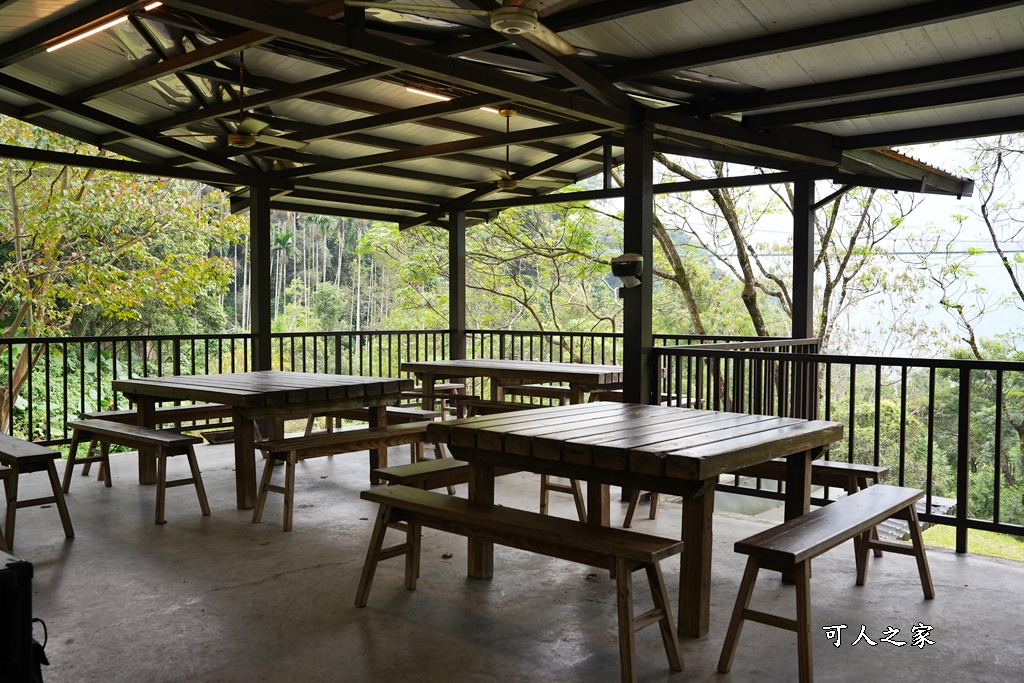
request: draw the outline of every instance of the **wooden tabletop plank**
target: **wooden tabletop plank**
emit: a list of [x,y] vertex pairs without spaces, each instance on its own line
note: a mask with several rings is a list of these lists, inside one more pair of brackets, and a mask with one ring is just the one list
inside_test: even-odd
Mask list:
[[625,441],[609,445],[619,448],[625,448],[633,452],[642,452],[663,455],[670,452],[677,453],[687,453],[694,447],[732,438],[743,435],[752,434],[802,422],[798,419],[759,415],[745,415],[724,413],[714,418],[700,418],[687,423],[685,428],[663,440],[651,439],[642,444],[638,439],[632,443]]
[[680,441],[686,435],[700,443],[722,437],[713,435],[726,435],[724,439],[735,430],[770,419],[763,416],[740,415],[707,411],[699,411],[675,423],[672,429],[652,430],[639,430],[625,434],[624,438],[613,441],[594,443],[592,447],[592,457],[595,465],[608,468],[642,471],[652,474],[661,474],[663,470],[663,459],[656,455],[652,458],[645,458],[637,455],[637,449],[649,449],[652,444]]
[[[632,449],[628,455],[628,467],[630,471],[651,474],[660,474],[664,473],[665,452],[670,450],[676,453],[688,452],[687,449],[737,437],[778,428],[780,424],[777,419],[771,416],[726,414],[728,419],[694,421],[689,435],[682,438],[675,438],[666,442],[651,442]],[[787,419],[786,424],[792,424],[800,421]]]
[[130,397],[137,396],[156,396],[163,400],[196,400],[238,406],[247,406],[260,401],[258,395],[251,392],[205,385],[193,380],[188,383],[166,381],[169,378],[141,378],[129,380],[113,380],[113,389]]
[[[534,453],[547,458],[561,457],[567,461],[582,464],[592,464],[594,447],[599,444],[620,443],[634,444],[639,439],[661,440],[664,436],[657,437],[653,435],[675,434],[685,424],[697,417],[696,413],[677,409],[654,416],[648,414],[648,407],[634,404],[620,404],[632,407],[616,414],[614,428],[607,425],[598,430],[585,423],[579,427],[539,439],[534,445]],[[619,448],[623,464],[628,454],[628,448]],[[552,452],[560,452],[560,456],[555,456]]]
[[823,421],[802,421],[795,424],[788,424],[754,434],[727,439],[688,448],[684,450],[663,453],[666,460],[665,472],[667,476],[704,479],[778,457],[782,457],[817,448],[823,448],[842,438],[843,428],[839,423]]
[[228,373],[217,375],[173,376],[116,380],[113,388],[129,396],[138,395],[154,396],[168,400],[188,399],[222,403],[238,407],[285,406],[291,403],[308,403],[367,396],[396,395],[412,387],[412,380],[407,379],[274,371],[262,371],[247,373]]
[[[476,431],[507,429],[510,425],[535,424],[538,419],[552,419],[570,416],[575,413],[586,412],[588,404],[576,404],[563,406],[539,406],[535,408],[526,410],[513,410],[508,412],[477,416],[455,420],[449,420],[432,425],[428,435],[433,438],[446,443],[453,443],[466,437],[461,430],[472,429]],[[460,430],[460,434],[452,435],[453,430]]]
[[568,429],[570,425],[580,422],[596,429],[595,421],[605,417],[613,417],[621,413],[623,404],[580,404],[553,409],[549,408],[540,408],[535,411],[520,411],[500,416],[504,420],[493,420],[482,426],[472,424],[460,425],[460,421],[453,421],[450,442],[454,445],[470,446],[492,450],[501,450],[526,455],[530,453],[529,443],[531,438],[539,434],[556,433]]

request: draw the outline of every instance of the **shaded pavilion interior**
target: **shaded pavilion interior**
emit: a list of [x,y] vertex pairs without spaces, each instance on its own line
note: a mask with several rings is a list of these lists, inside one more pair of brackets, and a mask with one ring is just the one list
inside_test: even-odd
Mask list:
[[[848,4],[822,0],[561,1],[527,2],[545,26],[575,48],[570,55],[490,28],[487,16],[444,12],[453,7],[494,10],[489,0],[441,0],[393,9],[299,0],[169,0],[158,7],[110,0],[0,0],[0,113],[81,140],[104,152],[90,156],[0,145],[3,157],[200,181],[231,193],[233,210],[249,211],[252,229],[254,368],[270,367],[270,211],[276,209],[395,222],[404,229],[436,224],[450,231],[452,355],[458,355],[465,330],[465,232],[507,207],[549,203],[558,189],[598,175],[600,188],[572,194],[572,200],[623,198],[623,249],[652,259],[653,194],[701,190],[724,184],[794,183],[794,339],[813,332],[813,212],[827,197],[815,197],[815,182],[830,180],[836,193],[857,185],[954,196],[970,196],[973,183],[899,153],[900,146],[1020,131],[1024,126],[1024,3],[875,0]],[[241,635],[246,625],[170,618],[202,602],[195,595],[154,600],[129,601],[130,614],[165,618],[185,647],[146,671],[113,668],[76,677],[105,645],[89,636],[79,651],[66,642],[50,651],[84,658],[79,670],[63,661],[63,680],[226,680],[281,679],[290,672],[245,663],[246,647],[235,652],[238,678],[228,669],[192,675],[181,660],[215,658],[226,633],[260,649],[274,639]],[[239,537],[252,530],[245,515],[224,504],[212,520],[200,520],[186,498],[178,516],[190,538],[123,548],[123,537],[103,547],[128,570],[203,547],[236,511]],[[33,551],[56,559],[36,570],[54,591],[51,606],[69,605],[83,631],[88,616],[129,640],[115,589],[100,593],[108,604],[57,598],[71,579],[58,558],[75,548],[49,529]],[[651,345],[651,282],[624,293],[626,398],[640,402],[647,393],[646,351]],[[251,564],[232,566],[234,585],[269,591],[247,614],[255,623],[302,607],[302,597],[286,585],[292,570]],[[728,180],[654,185],[653,152],[749,165],[760,172]],[[928,651],[934,677],[958,670],[976,680],[1013,680],[1006,652],[983,644],[950,662]],[[934,567],[941,596],[963,584],[1020,585],[1016,566],[1004,575],[981,563],[981,575],[959,575],[964,558],[941,554]],[[844,665],[820,680],[852,680],[916,670],[912,656],[868,658],[843,648]],[[910,572],[876,572],[879,626],[895,603],[916,616],[922,603]],[[792,668],[768,676],[758,665],[791,646],[788,634],[773,634],[748,652],[748,668],[736,668],[728,680],[792,680]],[[415,638],[416,616],[389,633],[362,631],[363,640],[346,643],[385,657],[403,657],[394,644]],[[554,660],[532,662],[529,648],[502,662],[515,674],[488,673],[496,680],[532,680]],[[142,488],[83,527],[95,530],[150,503]],[[716,591],[718,633],[740,575],[727,569]],[[690,658],[695,680],[726,680],[713,674],[713,655]],[[332,659],[295,679],[334,680],[342,660]],[[827,555],[820,573],[853,571],[842,548]],[[953,603],[998,615],[1001,595]],[[752,529],[720,532],[717,557],[733,561],[728,545]],[[360,680],[380,680],[417,671],[395,665],[369,671]],[[383,578],[378,593],[411,606],[423,595],[400,593]],[[112,584],[122,579],[87,563],[70,569]],[[415,651],[461,647],[457,639],[426,639]],[[669,679],[659,652],[652,651],[647,676]],[[122,17],[111,27],[51,52],[46,49]],[[130,660],[144,649],[120,643],[109,657]],[[300,654],[314,653],[306,638],[283,639]],[[581,664],[567,680],[592,680],[595,670]],[[663,514],[658,528],[670,535],[679,515]],[[843,618],[844,593],[836,591],[830,614]],[[271,527],[267,545],[296,542]],[[949,630],[964,626],[953,613],[937,614]],[[614,186],[610,170],[625,166],[625,187]],[[350,547],[344,563],[358,564],[361,540]],[[163,632],[139,627],[133,632],[157,641]],[[694,646],[715,652],[714,632]],[[486,644],[477,644],[474,662],[488,662]],[[343,594],[329,610],[351,611]],[[465,585],[456,561],[451,586]],[[981,640],[959,631],[948,641]],[[26,547],[37,534],[26,530],[19,545]],[[82,501],[81,507],[100,508],[108,501]],[[980,621],[980,632],[1006,625]],[[201,583],[212,596],[224,586]],[[344,515],[361,515],[353,500]],[[174,522],[155,531],[170,537]],[[269,582],[284,590],[270,598]],[[131,486],[125,475],[113,491]]]
[[[306,0],[169,0],[163,3],[53,0],[10,0],[0,3],[0,112],[96,146],[104,152],[93,157],[0,145],[0,156],[201,181],[231,192],[233,209],[251,216],[253,367],[270,367],[270,209],[393,221],[406,230],[429,224],[449,229],[452,355],[461,355],[465,326],[465,231],[510,206],[551,202],[553,191],[596,175],[601,189],[573,193],[573,200],[623,197],[623,250],[652,259],[653,194],[788,181],[794,185],[793,338],[809,338],[813,330],[813,211],[825,198],[815,198],[815,180],[830,180],[838,193],[856,185],[958,196],[970,195],[973,183],[899,153],[900,146],[1021,130],[1024,17],[1020,2],[873,2],[702,0],[530,0],[512,18],[538,31],[510,34],[491,28],[491,16],[452,10],[495,10],[492,0],[395,4]],[[626,291],[623,326],[627,397],[640,401],[647,393],[646,351],[651,345],[651,284]],[[744,164],[759,171],[745,177],[654,186],[652,155],[656,152]],[[611,168],[625,165],[625,186],[613,185]],[[65,45],[114,20],[116,24]]]

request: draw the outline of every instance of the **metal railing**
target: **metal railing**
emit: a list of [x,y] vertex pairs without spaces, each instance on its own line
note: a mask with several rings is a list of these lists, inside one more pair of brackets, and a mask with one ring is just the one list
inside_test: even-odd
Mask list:
[[[921,515],[922,521],[955,526],[957,552],[967,552],[967,529],[981,529],[1024,537],[1024,488],[1021,484],[1024,455],[1021,444],[1024,423],[1024,363],[1007,361],[939,360],[831,355],[809,352],[814,340],[792,340],[790,344],[717,345],[655,348],[653,365],[664,368],[662,391],[674,397],[689,396],[694,406],[743,412],[835,420],[844,424],[844,440],[834,445],[827,457],[848,462],[888,466],[887,482],[925,489],[926,512]],[[937,512],[939,499],[952,499],[947,512]]]
[[[1017,429],[1024,430],[1024,363],[819,355],[815,340],[751,339],[686,335],[657,335],[651,359],[657,375],[651,383],[674,404],[722,410],[832,419],[845,424],[845,439],[834,447],[829,457],[890,467],[889,481],[925,489],[929,503],[946,497],[956,502],[950,513],[924,512],[923,520],[956,526],[959,550],[965,549],[967,528],[984,529],[1023,536],[1024,458]],[[86,411],[129,408],[128,402],[110,389],[114,378],[242,371],[250,369],[251,337],[247,333],[185,336],[0,339],[0,403],[5,431],[43,444],[60,445],[70,440],[64,423]],[[450,338],[447,330],[273,334],[272,367],[287,370],[400,377],[402,362],[448,359]],[[621,364],[622,338],[616,334],[525,332],[472,330],[467,333],[467,356],[607,364]],[[24,376],[23,357],[36,357],[33,371]],[[25,380],[16,395],[11,391],[12,379],[22,373]],[[482,383],[469,386],[470,394],[487,390]]]

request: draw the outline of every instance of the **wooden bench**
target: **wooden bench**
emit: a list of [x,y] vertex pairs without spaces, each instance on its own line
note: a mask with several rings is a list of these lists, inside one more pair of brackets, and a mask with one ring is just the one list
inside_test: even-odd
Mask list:
[[[368,450],[370,455],[371,482],[378,483],[376,472],[387,467],[386,456],[382,462],[378,457],[376,449],[419,443],[425,441],[427,427],[431,421],[387,425],[380,428],[356,429],[257,442],[255,446],[265,454],[266,461],[253,514],[253,524],[261,521],[268,492],[280,493],[284,496],[283,531],[291,531],[293,520],[294,482],[297,462],[310,458]],[[275,461],[283,462],[285,466],[285,480],[283,485],[272,484]]]
[[[435,420],[443,418],[444,413],[440,411],[431,411],[411,406],[386,406],[386,424],[399,424]],[[305,432],[307,436],[314,434],[314,427],[315,419],[322,417],[326,418],[326,432],[333,432],[333,420],[345,420],[370,422],[370,409],[366,407],[357,407],[310,415],[308,419]],[[410,444],[412,448],[412,461],[424,460],[423,451],[423,440]],[[443,457],[443,450],[437,450],[437,457]]]
[[[889,472],[889,468],[884,466],[865,465],[840,461],[816,460],[812,462],[811,485],[842,488],[848,495],[865,488],[871,483],[876,483]],[[785,459],[779,458],[728,473],[737,477],[743,476],[758,479],[785,481]],[[641,492],[633,491],[623,524],[623,528],[630,528],[640,496]],[[758,490],[740,486],[735,483],[731,485],[719,485],[717,490],[746,495],[757,495]],[[658,494],[652,493],[649,519],[656,519],[658,508]],[[876,556],[880,556],[882,551],[876,550]],[[873,537],[877,539],[877,532],[873,532]]]
[[[16,511],[21,508],[55,504],[57,509],[67,538],[74,538],[74,533],[70,516],[57,474],[54,461],[60,457],[59,453],[34,443],[4,434],[0,434],[0,466],[0,477],[3,481],[6,501],[5,529],[0,534],[0,551],[9,552],[14,545]],[[51,496],[30,499],[19,500],[19,487],[21,475],[35,472],[46,472],[51,486]]]
[[[202,442],[202,438],[183,435],[172,431],[155,429],[102,419],[67,421],[67,426],[74,429],[63,482],[63,492],[68,493],[74,465],[100,461],[104,485],[110,488],[109,446],[115,444],[137,450],[142,449],[155,451],[157,466],[157,484],[155,519],[156,524],[165,524],[164,514],[166,489],[178,486],[191,485],[195,488],[203,516],[210,515],[210,510],[193,446]],[[167,457],[186,455],[191,473],[191,477],[167,481]],[[98,442],[100,446],[100,455],[93,455],[92,446],[87,456],[79,458],[77,454],[78,447],[83,441]]]
[[453,487],[459,484],[468,483],[469,473],[468,462],[451,458],[438,458],[389,467],[379,468],[373,472],[380,480],[391,485],[405,485],[426,490],[441,488],[447,488],[450,494],[454,493]]
[[[378,469],[374,471],[380,480],[391,485],[405,485],[426,490],[447,488],[450,495],[454,495],[454,486],[469,482],[469,463],[449,457],[422,461]],[[519,471],[498,467],[495,471],[495,476],[502,476]]]
[[[176,425],[182,423],[193,423],[199,421],[231,419],[233,414],[231,406],[213,403],[205,404],[160,406],[155,408],[155,425]],[[127,424],[137,424],[139,413],[135,410],[116,410],[112,411],[103,411],[85,412],[81,414],[81,419],[98,419]],[[199,427],[185,427],[184,429],[193,430]],[[216,425],[230,427],[230,423]],[[174,428],[180,430],[183,428]]]
[[559,405],[564,405],[568,403],[571,395],[571,391],[570,387],[558,385],[542,384],[522,384],[500,386],[499,393],[505,396],[516,396],[530,398],[542,398],[558,401]]
[[[420,529],[424,526],[461,535],[471,536],[496,543],[587,565],[601,567],[615,572],[619,621],[620,666],[622,681],[636,681],[635,632],[648,625],[659,624],[670,667],[674,671],[682,670],[682,660],[668,596],[659,564],[661,560],[679,553],[683,542],[605,527],[594,526],[562,518],[550,517],[531,512],[476,502],[401,485],[394,485],[360,493],[362,498],[380,505],[355,601],[357,607],[366,606],[377,564],[384,559],[405,556],[405,585],[408,590],[415,590],[420,566]],[[654,603],[654,609],[637,616],[633,615],[632,573],[641,568],[646,571]],[[405,524],[405,542],[388,548],[383,545],[387,527],[395,523]]]
[[421,401],[426,398],[430,398],[440,402],[440,406],[442,413],[442,420],[450,413],[452,399],[457,396],[464,395],[466,386],[464,383],[446,382],[442,382],[433,384],[433,394],[426,394],[423,385],[415,385],[412,390],[403,392],[403,397],[406,398],[416,399]]
[[[833,503],[737,542],[734,551],[749,555],[717,669],[724,673],[730,670],[744,621],[749,620],[797,632],[799,682],[811,683],[813,675],[810,610],[810,565],[812,559],[850,539],[855,540],[856,584],[861,587],[866,581],[869,548],[877,547],[915,556],[925,599],[934,598],[934,588],[924,549],[915,504],[925,493],[919,490],[879,484],[868,487]],[[796,620],[748,608],[758,572],[761,568],[795,574],[796,587]],[[891,517],[903,518],[909,524],[911,545],[875,540],[869,534],[879,523]]]
[[[578,480],[570,479],[568,485],[551,481],[550,475],[542,474],[540,490],[540,513],[547,514],[549,507],[549,492],[564,493],[573,496],[578,518],[582,522],[586,522],[587,514],[581,486]],[[459,416],[464,417],[499,414],[515,411],[530,410],[542,407],[537,405],[473,398],[462,400],[456,399],[460,409]]]

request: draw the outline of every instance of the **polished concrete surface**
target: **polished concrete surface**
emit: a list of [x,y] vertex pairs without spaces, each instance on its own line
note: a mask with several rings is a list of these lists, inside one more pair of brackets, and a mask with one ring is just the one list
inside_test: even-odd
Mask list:
[[[614,585],[605,572],[505,548],[496,549],[494,579],[480,582],[465,577],[465,539],[430,530],[424,532],[422,571],[417,591],[403,589],[401,559],[381,563],[366,609],[352,606],[375,510],[357,495],[368,484],[366,453],[311,460],[299,466],[294,531],[282,533],[280,496],[271,496],[262,524],[251,524],[251,511],[235,510],[231,445],[200,447],[200,460],[213,514],[203,518],[191,488],[169,489],[165,526],[153,524],[155,487],[137,485],[135,455],[114,455],[112,489],[76,473],[68,500],[77,538],[65,541],[55,508],[19,510],[14,554],[34,563],[34,612],[50,629],[44,680],[51,682],[455,681],[471,683],[554,681],[619,681]],[[928,551],[938,597],[924,601],[912,557],[893,555],[871,560],[867,586],[855,587],[852,544],[843,545],[814,561],[812,588],[815,675],[818,682],[925,681],[1023,681],[1024,564],[935,549]],[[745,559],[732,551],[732,543],[775,522],[768,519],[716,513],[711,631],[705,638],[682,640],[685,671],[670,673],[656,626],[637,633],[640,681],[788,682],[797,680],[794,634],[748,622],[730,675],[714,670]],[[498,503],[537,509],[537,477],[517,474],[499,481]],[[795,590],[763,572],[753,604],[793,615]],[[664,496],[658,521],[650,521],[642,508],[634,529],[678,538],[681,506]],[[924,647],[882,643],[887,627],[899,628],[895,641],[909,640],[916,624],[932,627]],[[40,495],[47,485],[44,475],[28,475],[21,496]],[[664,567],[671,596],[678,595],[678,560],[672,559]],[[822,626],[846,625],[839,648],[833,645]],[[640,607],[649,604],[643,573],[634,576]],[[573,516],[568,497],[555,494],[555,514]],[[613,492],[613,523],[620,523],[626,507]],[[862,627],[876,645],[852,644]],[[173,458],[170,475],[188,470],[183,458]],[[394,449],[391,462],[404,462],[406,453]]]

